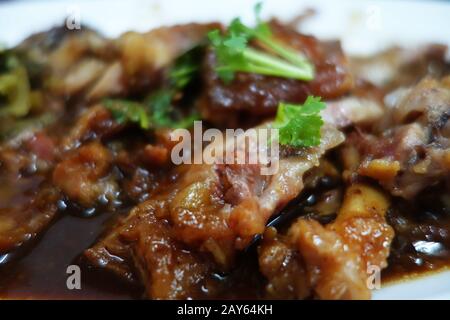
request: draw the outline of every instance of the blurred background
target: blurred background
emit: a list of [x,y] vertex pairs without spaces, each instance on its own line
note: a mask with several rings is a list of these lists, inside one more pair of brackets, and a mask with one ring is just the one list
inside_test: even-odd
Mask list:
[[[34,32],[42,31],[56,25],[64,23],[74,30],[89,26],[110,37],[115,37],[128,30],[145,31],[158,26],[197,21],[201,22],[215,20],[226,22],[239,15],[249,22],[253,19],[253,6],[258,0],[216,0],[212,1],[198,0],[65,0],[0,0],[0,42],[5,46],[13,46]],[[323,38],[341,38],[344,49],[354,54],[367,54],[392,45],[410,46],[425,42],[437,42],[450,44],[450,1],[394,0],[264,0],[263,17],[276,16],[284,20],[292,19],[309,9],[314,9],[316,14],[302,24],[302,30]]]

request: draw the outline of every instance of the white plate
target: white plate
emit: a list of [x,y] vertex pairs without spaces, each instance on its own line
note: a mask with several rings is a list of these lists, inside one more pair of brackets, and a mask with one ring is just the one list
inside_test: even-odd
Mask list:
[[[317,0],[266,0],[264,4],[263,17],[275,16],[281,19],[291,19],[308,7],[318,9],[318,14],[304,25],[304,30],[323,38],[340,38],[347,53],[363,55],[372,53],[391,45],[416,46],[424,43],[438,42],[450,45],[450,3],[429,1],[365,1],[349,0],[345,1]],[[88,26],[95,28],[107,36],[114,37],[127,30],[145,31],[157,26],[194,21],[201,22],[216,20],[227,22],[237,15],[250,22],[253,18],[252,8],[255,1],[235,0],[189,0],[130,0],[126,1],[110,0],[60,1],[48,0],[46,1],[14,1],[0,4],[0,42],[10,46],[15,45],[33,32],[41,31],[63,22],[69,14],[81,22],[81,27]],[[450,272],[443,272],[434,275],[393,285],[388,285],[373,293],[374,299],[450,299]]]

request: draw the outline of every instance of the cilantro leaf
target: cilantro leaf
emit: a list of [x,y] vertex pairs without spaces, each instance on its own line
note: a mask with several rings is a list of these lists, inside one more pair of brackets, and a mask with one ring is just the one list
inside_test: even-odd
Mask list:
[[0,117],[8,116],[12,116],[15,118],[25,117],[29,112],[31,107],[30,88],[28,73],[26,68],[16,55],[10,50],[5,51],[0,51]]
[[[234,18],[223,35],[220,30],[216,29],[209,32],[208,37],[217,57],[218,63],[216,70],[219,77],[226,83],[233,80],[235,72],[246,72],[308,81],[313,79],[314,75],[314,67],[302,54],[275,40],[272,36],[269,26],[261,21],[260,15],[261,7],[261,3],[258,3],[255,8],[255,12],[257,24],[253,29],[243,24],[239,18]],[[270,53],[249,47],[250,40],[257,40],[274,53]]]
[[199,117],[196,112],[184,117],[176,113],[172,105],[172,96],[171,92],[164,90],[160,90],[151,95],[146,103],[141,103],[133,101],[121,99],[105,99],[102,104],[110,111],[113,117],[120,125],[128,122],[138,124],[143,130],[159,128],[189,128]]
[[200,61],[199,56],[203,51],[202,46],[197,46],[178,57],[168,72],[168,78],[165,86],[149,95],[143,102],[138,102],[121,99],[105,99],[103,102],[104,106],[111,111],[113,117],[119,123],[124,123],[129,122],[138,124],[144,130],[164,127],[169,128],[189,128],[198,117],[197,113],[192,113],[186,116],[182,115],[173,105],[175,97],[189,85],[197,77],[200,70]]
[[175,62],[173,66],[169,71],[169,86],[170,86],[177,90],[181,90],[185,88],[188,84],[192,82],[200,70],[200,62],[202,53],[204,48],[201,46],[196,46],[179,57]]
[[320,111],[325,109],[326,105],[321,101],[320,97],[309,96],[306,100],[303,105],[296,105],[284,103],[279,104],[273,127],[279,129],[279,142],[283,145],[288,145],[296,147],[307,147],[316,146],[320,144],[321,135],[320,131],[323,124],[324,123],[320,115]]
[[195,120],[199,118],[197,114],[193,113],[185,117],[182,116],[178,113],[176,111],[172,104],[173,94],[170,90],[159,90],[152,94],[149,98],[147,104],[151,111],[151,116],[152,122],[154,127],[179,128],[187,128],[191,126]]
[[120,124],[128,122],[137,123],[143,129],[149,129],[150,125],[150,121],[149,116],[146,109],[144,105],[140,103],[132,101],[119,99],[105,99],[102,104],[111,112],[114,119]]

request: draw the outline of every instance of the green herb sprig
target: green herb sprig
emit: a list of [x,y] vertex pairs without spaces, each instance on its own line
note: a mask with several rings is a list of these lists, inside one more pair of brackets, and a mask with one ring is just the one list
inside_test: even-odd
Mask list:
[[200,62],[198,58],[200,47],[196,47],[180,56],[169,70],[167,84],[162,88],[153,92],[145,101],[141,102],[132,101],[124,99],[104,99],[103,105],[110,110],[115,120],[119,123],[124,123],[129,122],[138,124],[144,130],[164,127],[171,128],[187,128],[191,126],[194,120],[198,119],[198,115],[195,113],[182,117],[173,106],[173,101],[176,95],[187,87],[195,78],[200,69]]
[[[261,3],[258,3],[255,8],[255,12],[257,23],[255,27],[251,28],[242,23],[239,18],[235,18],[224,33],[217,29],[213,30],[208,33],[208,37],[217,57],[217,64],[216,71],[218,75],[224,82],[228,83],[232,81],[236,72],[256,73],[257,74],[308,81],[314,79],[314,66],[303,54],[283,44],[275,39],[272,35],[269,25],[260,20]],[[272,51],[269,52],[254,48],[249,46],[250,40],[256,40]]]
[[320,97],[309,96],[306,100],[303,105],[298,105],[283,103],[279,104],[276,116],[272,126],[275,128],[279,129],[279,142],[283,145],[288,145],[296,147],[310,147],[319,145],[321,140],[321,128],[324,123],[320,115],[320,111],[326,108],[325,103],[321,101]]

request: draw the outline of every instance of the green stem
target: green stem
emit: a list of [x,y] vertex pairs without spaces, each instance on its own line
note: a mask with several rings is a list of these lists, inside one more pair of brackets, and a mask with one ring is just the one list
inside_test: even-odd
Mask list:
[[255,50],[251,48],[246,48],[243,52],[244,57],[250,62],[250,64],[255,70],[249,72],[263,73],[262,74],[278,76],[286,78],[292,78],[300,80],[309,81],[313,79],[314,75],[313,69],[307,65],[297,66],[278,58],[262,52]]
[[298,66],[301,66],[306,64],[310,65],[310,63],[305,56],[301,53],[295,50],[286,47],[274,40],[266,36],[256,35],[257,39],[259,40],[268,47],[274,51],[280,56],[292,63]]

